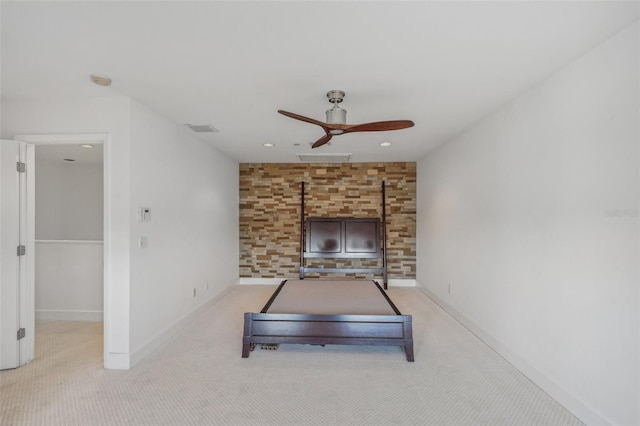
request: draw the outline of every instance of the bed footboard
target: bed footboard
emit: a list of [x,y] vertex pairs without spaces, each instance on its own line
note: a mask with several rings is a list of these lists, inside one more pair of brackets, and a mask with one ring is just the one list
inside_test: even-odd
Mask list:
[[390,345],[404,347],[407,361],[414,362],[412,330],[412,317],[408,315],[321,315],[289,314],[245,313],[242,354],[243,359],[249,357],[250,351],[255,344],[270,343],[356,345]]

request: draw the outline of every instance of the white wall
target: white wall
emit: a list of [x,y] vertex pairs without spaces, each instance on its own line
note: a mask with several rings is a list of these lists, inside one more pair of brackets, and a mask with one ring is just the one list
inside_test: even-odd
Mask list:
[[92,321],[103,322],[103,246],[102,241],[56,240],[36,241],[35,298],[36,319],[53,320]]
[[591,423],[638,424],[640,419],[638,248],[639,130],[638,27],[636,23],[427,156],[418,163],[418,280],[434,298],[584,421]]
[[[131,326],[131,341],[133,352],[146,352],[156,339],[168,331],[177,322],[237,281],[239,273],[239,201],[238,164],[218,153],[185,126],[172,123],[137,102],[132,102],[131,162],[137,166],[131,172],[131,208],[146,207],[151,209],[151,222],[133,222],[131,229],[132,259],[131,277],[132,281],[131,298],[132,321]],[[136,247],[140,236],[148,237],[148,248],[141,250]]]
[[37,207],[35,213],[36,220],[35,239],[40,240],[103,240],[103,172],[102,163],[90,163],[82,164],[42,159],[38,155],[38,147],[36,147],[36,162],[35,201]]

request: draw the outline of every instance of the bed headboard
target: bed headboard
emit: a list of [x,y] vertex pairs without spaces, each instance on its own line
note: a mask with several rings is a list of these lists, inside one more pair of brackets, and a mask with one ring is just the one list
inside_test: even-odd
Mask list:
[[306,223],[306,238],[305,257],[326,258],[379,258],[380,237],[379,236],[380,222],[377,218],[371,219],[343,218],[307,218]]
[[[350,273],[381,274],[383,278],[383,287],[387,288],[386,230],[385,185],[382,181],[382,218],[304,218],[304,182],[301,182],[301,224],[300,247],[300,279],[304,279],[304,273]],[[307,267],[304,261],[309,258],[382,259],[382,268],[321,268]]]

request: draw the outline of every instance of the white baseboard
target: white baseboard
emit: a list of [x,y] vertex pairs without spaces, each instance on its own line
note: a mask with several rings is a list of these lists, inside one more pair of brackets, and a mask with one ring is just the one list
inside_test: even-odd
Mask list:
[[559,386],[552,380],[530,364],[522,357],[501,343],[501,342],[485,331],[476,324],[429,290],[422,284],[417,281],[417,287],[421,291],[472,333],[489,346],[544,391],[562,405],[580,420],[588,425],[610,425],[614,423],[592,409],[586,404]]
[[416,285],[416,280],[414,279],[388,279],[388,286],[391,287],[415,287]]
[[276,285],[280,284],[283,280],[288,279],[298,279],[298,277],[278,278],[251,278],[241,277],[238,281],[238,285]]
[[104,353],[104,369],[123,370],[128,370],[130,367],[130,358],[129,354],[115,353]]
[[[280,284],[283,280],[288,279],[298,279],[298,277],[267,278],[251,278],[241,277],[238,281],[238,285],[276,285]],[[388,286],[393,287],[416,287],[416,279],[388,279]],[[377,281],[381,282],[380,280]]]
[[209,308],[220,300],[235,288],[235,285],[230,285],[205,302],[193,311],[186,315],[171,326],[167,328],[155,337],[146,342],[137,349],[131,352],[130,357],[129,368],[134,366],[160,346],[166,342],[179,331],[185,327],[203,313]]
[[102,322],[104,318],[103,311],[77,310],[51,310],[35,309],[35,320],[51,320],[74,321]]

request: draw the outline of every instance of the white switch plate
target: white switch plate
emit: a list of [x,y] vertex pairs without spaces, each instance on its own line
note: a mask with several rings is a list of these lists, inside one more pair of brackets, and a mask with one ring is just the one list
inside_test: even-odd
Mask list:
[[138,244],[139,242],[139,249],[142,250],[148,248],[148,237],[144,236],[140,236],[139,239]]

